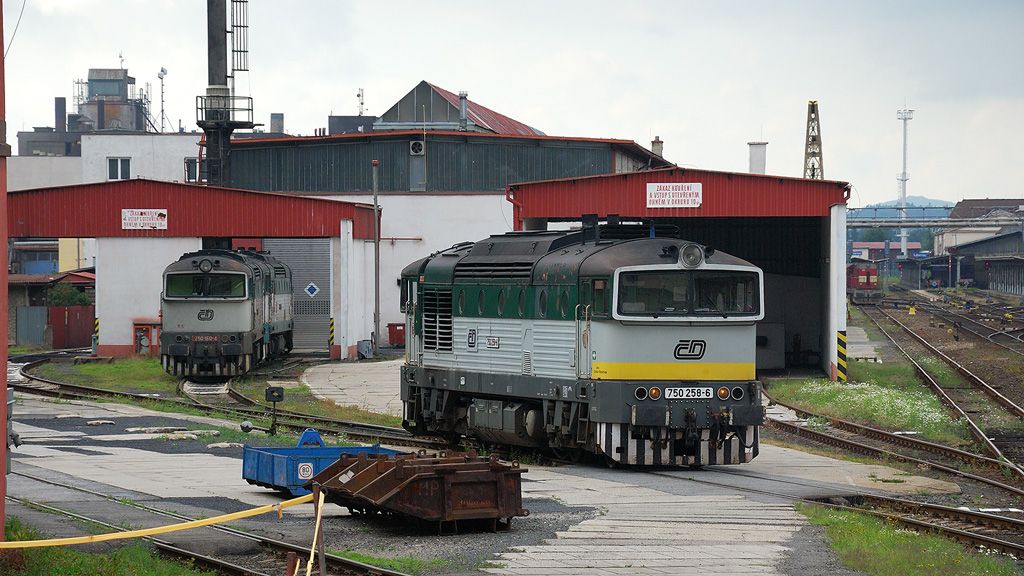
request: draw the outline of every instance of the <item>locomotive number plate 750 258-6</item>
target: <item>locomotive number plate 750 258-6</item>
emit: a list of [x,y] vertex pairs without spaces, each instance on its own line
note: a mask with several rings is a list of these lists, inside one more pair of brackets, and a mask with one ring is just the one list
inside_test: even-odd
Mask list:
[[709,387],[689,387],[685,388],[665,388],[665,399],[711,399],[713,396],[713,389]]

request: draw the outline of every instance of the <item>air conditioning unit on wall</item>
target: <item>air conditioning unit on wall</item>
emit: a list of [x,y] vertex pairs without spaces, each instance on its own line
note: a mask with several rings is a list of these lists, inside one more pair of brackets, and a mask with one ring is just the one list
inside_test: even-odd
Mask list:
[[409,142],[409,152],[411,156],[421,156],[425,155],[425,142],[421,140],[414,140]]

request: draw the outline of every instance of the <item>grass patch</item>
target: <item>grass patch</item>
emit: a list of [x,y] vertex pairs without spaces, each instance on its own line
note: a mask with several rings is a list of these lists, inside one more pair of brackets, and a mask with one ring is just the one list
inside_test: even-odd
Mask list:
[[[396,427],[400,427],[402,423],[401,417],[378,413],[369,411],[354,405],[339,405],[333,402],[315,397],[308,388],[302,386],[295,388],[286,388],[284,401],[277,404],[279,409],[317,416],[333,418],[356,422]],[[266,382],[249,378],[245,378],[232,384],[235,390],[254,400],[265,403],[264,391],[266,386]]]
[[123,392],[161,393],[167,395],[174,395],[178,380],[165,372],[157,359],[147,358],[124,358],[111,363],[94,363],[74,364],[49,362],[38,367],[33,372],[43,377],[64,382]]
[[11,356],[22,355],[40,352],[42,349],[38,347],[25,345],[17,345],[13,346],[8,346],[8,355]]
[[862,571],[872,576],[931,576],[937,574],[948,576],[1010,576],[1016,573],[1014,562],[1004,557],[986,555],[969,550],[954,541],[938,536],[918,533],[898,528],[874,517],[816,506],[800,504],[796,508],[814,524],[824,526],[831,545],[844,565],[852,569]]
[[772,380],[769,389],[770,394],[779,401],[822,414],[891,430],[916,431],[925,439],[956,446],[965,446],[971,444],[966,426],[952,418],[936,397],[918,383],[911,366],[902,364],[885,364],[859,363],[851,365],[851,383],[839,383],[821,379],[797,380]]
[[403,556],[391,558],[374,556],[350,550],[330,550],[331,553],[354,561],[404,573],[414,576],[430,572],[438,572],[451,562],[444,559],[423,559],[410,556]]
[[[164,559],[143,544],[136,543],[125,546],[107,554],[90,554],[77,551],[70,547],[34,548],[24,550],[24,564],[19,567],[0,566],[0,574],[7,576],[49,576],[58,574],[64,576],[215,576],[214,572],[196,570],[182,563]],[[8,540],[32,540],[44,538],[39,532],[15,518],[10,518],[6,524],[6,533]]]

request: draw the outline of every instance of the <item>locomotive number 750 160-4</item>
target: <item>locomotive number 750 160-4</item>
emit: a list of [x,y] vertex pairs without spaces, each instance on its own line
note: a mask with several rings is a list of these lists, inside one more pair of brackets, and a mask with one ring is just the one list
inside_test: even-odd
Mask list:
[[713,389],[709,387],[689,387],[685,388],[665,388],[665,399],[711,399],[713,396]]

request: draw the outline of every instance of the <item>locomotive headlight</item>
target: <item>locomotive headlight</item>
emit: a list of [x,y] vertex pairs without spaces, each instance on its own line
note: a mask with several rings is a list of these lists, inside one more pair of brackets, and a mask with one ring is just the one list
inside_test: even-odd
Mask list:
[[634,395],[637,400],[644,400],[648,397],[648,392],[646,388],[642,387],[637,387],[634,392]]
[[724,400],[728,399],[730,396],[730,389],[725,386],[718,388],[717,393],[719,399]]
[[704,258],[704,253],[700,246],[696,244],[690,244],[681,249],[679,261],[682,266],[692,268],[699,266],[702,262]]
[[662,393],[660,389],[661,388],[653,387],[649,389],[649,396],[652,400],[656,400],[660,399]]
[[209,273],[213,268],[213,263],[207,259],[203,259],[199,264],[199,270],[205,273]]

